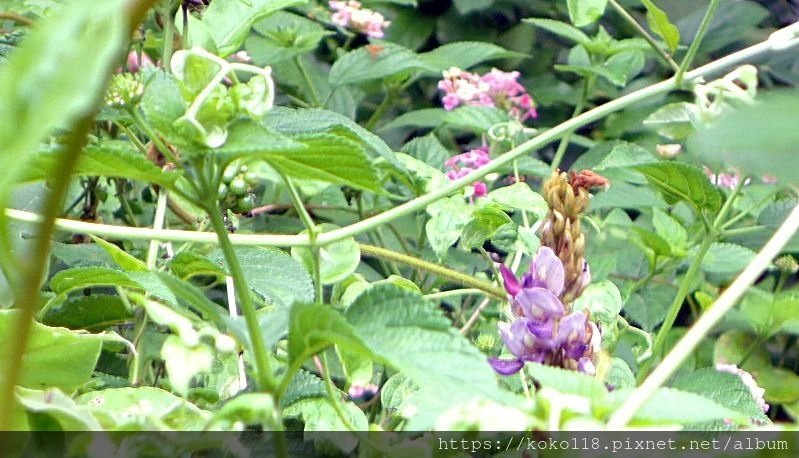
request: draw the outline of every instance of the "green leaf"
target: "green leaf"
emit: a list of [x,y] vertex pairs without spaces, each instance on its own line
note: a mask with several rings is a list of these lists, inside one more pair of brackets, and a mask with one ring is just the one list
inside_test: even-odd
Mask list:
[[524,22],[528,23],[571,41],[577,44],[587,45],[591,43],[590,37],[577,28],[563,22],[549,19],[530,18],[528,19],[524,19]]
[[639,243],[642,247],[651,251],[653,255],[660,257],[670,257],[672,254],[671,247],[668,242],[659,235],[647,229],[638,226],[634,226],[630,229],[634,230],[636,237],[635,241]]
[[118,266],[127,272],[148,271],[146,264],[128,253],[121,248],[111,243],[97,237],[91,236],[92,240],[106,251]]
[[342,56],[334,63],[329,72],[329,81],[332,86],[339,86],[360,83],[387,78],[405,72],[412,72],[425,70],[430,71],[437,70],[426,63],[414,52],[401,46],[386,42],[382,44],[383,48],[376,54],[370,53],[366,47],[361,47]]
[[697,151],[700,156],[714,162],[722,161],[739,168],[744,175],[757,174],[770,174],[787,183],[799,183],[799,168],[793,166],[796,155],[796,146],[799,142],[799,130],[795,128],[794,118],[799,100],[799,91],[781,91],[765,95],[754,105],[741,107],[724,113],[709,126],[690,139],[689,146],[692,151]]
[[326,395],[326,389],[325,382],[318,376],[310,372],[300,369],[289,384],[284,395],[281,398],[281,407],[286,407],[304,399],[323,397]]
[[[745,424],[749,420],[745,415],[730,409],[706,397],[691,392],[683,391],[672,388],[659,388],[637,412],[631,422],[631,426],[682,424],[689,424],[707,421],[729,419]],[[618,407],[624,399],[632,393],[635,389],[628,388],[614,391],[610,393],[611,405]]]
[[[75,170],[75,176],[100,176],[138,180],[167,187],[171,187],[182,174],[176,171],[167,172],[158,167],[127,142],[111,141],[105,141],[100,143],[87,146],[82,152]],[[32,156],[29,164],[18,179],[18,182],[38,181],[47,179],[62,150],[56,149],[41,151]]]
[[[598,171],[617,168],[624,168],[636,165],[656,162],[657,158],[646,149],[633,143],[625,142],[622,141],[614,144],[606,156],[595,166],[591,169]],[[577,167],[571,167],[574,169]]]
[[[275,248],[237,247],[236,253],[248,284],[253,290],[273,303],[282,305],[287,307],[296,302],[313,302],[313,285],[307,270],[294,258],[283,251]],[[224,257],[220,250],[210,254],[209,258],[219,264],[224,263]]]
[[[438,171],[443,170],[445,161],[450,157],[450,153],[442,143],[438,139],[434,133],[423,136],[414,138],[403,145],[402,152],[407,154],[420,161],[425,165]],[[407,162],[402,165],[407,167]]]
[[[348,426],[343,422],[335,408],[331,404],[331,402],[340,402],[322,398],[311,398],[294,403],[282,412],[285,417],[300,417],[304,422],[305,437],[314,439],[318,447],[323,448],[327,445],[334,447],[345,454],[350,454],[358,444],[358,437],[353,433],[349,433]],[[363,411],[351,402],[344,402],[342,412],[350,426],[356,431],[365,431],[369,429],[369,423]]]
[[714,362],[719,363],[739,365],[743,369],[751,373],[759,386],[766,389],[765,400],[771,403],[793,403],[799,401],[799,375],[787,369],[774,367],[771,363],[771,356],[764,345],[759,345],[754,336],[739,330],[730,330],[718,337],[714,347]]
[[474,211],[469,221],[464,227],[461,236],[461,243],[465,249],[470,250],[482,246],[484,242],[492,237],[500,227],[508,223],[512,222],[511,218],[502,210],[493,206],[487,205]]
[[[321,283],[326,284],[336,283],[346,278],[356,270],[360,262],[360,250],[354,238],[350,237],[324,246],[319,248],[318,261],[320,263]],[[303,264],[309,272],[313,271],[314,254],[309,247],[292,247],[291,252],[292,257]],[[320,225],[323,232],[336,229],[337,225],[325,224]]]
[[444,122],[454,127],[459,128],[467,129],[480,134],[486,132],[492,127],[497,124],[507,122],[511,120],[510,115],[505,111],[494,107],[474,106],[466,105],[468,106],[461,106],[451,111],[447,112],[444,116]]
[[457,331],[435,305],[423,299],[421,295],[397,286],[385,284],[375,286],[360,295],[346,311],[346,318],[355,332],[374,354],[377,360],[394,368],[414,381],[420,388],[412,403],[417,407],[417,414],[407,428],[414,430],[421,430],[429,428],[437,415],[448,408],[463,405],[476,398],[497,396],[496,379],[483,354],[470,344],[468,340]]
[[681,200],[691,204],[699,214],[704,210],[714,213],[720,209],[722,202],[721,194],[712,184],[708,178],[699,168],[681,163],[664,161],[652,164],[646,164],[632,167],[644,175],[650,183],[662,193],[668,203],[673,204]]
[[286,135],[307,134],[319,134],[327,131],[343,129],[353,135],[366,146],[368,150],[378,155],[396,167],[402,169],[391,148],[381,138],[342,114],[327,110],[314,108],[310,109],[293,109],[285,107],[275,107],[265,115],[263,122],[266,126]]
[[704,368],[693,372],[678,375],[669,386],[683,391],[695,393],[712,400],[721,405],[745,416],[762,424],[767,424],[771,422],[756,402],[750,390],[737,375],[717,370],[713,368]]
[[684,226],[674,218],[663,211],[659,209],[653,209],[653,224],[655,228],[656,234],[666,240],[672,248],[672,251],[680,250],[686,247],[688,242],[688,233]]
[[406,128],[410,127],[417,128],[435,128],[444,123],[448,112],[442,108],[426,108],[422,109],[410,111],[394,118],[379,129],[381,131],[385,131],[393,129]]
[[686,139],[695,132],[698,121],[699,114],[696,105],[685,102],[677,102],[662,106],[649,115],[644,121],[644,125],[653,128],[657,133],[673,140],[680,141]]
[[436,76],[440,76],[440,72],[447,70],[452,67],[456,67],[464,70],[486,61],[499,59],[524,57],[524,54],[506,50],[500,46],[491,43],[471,41],[464,41],[462,42],[455,42],[442,45],[431,51],[418,55],[419,59],[424,62],[433,69]]
[[603,398],[607,395],[607,390],[599,379],[585,374],[552,366],[548,366],[536,363],[528,363],[524,369],[542,386],[548,387],[565,394],[569,394],[581,396],[594,400],[599,400]]
[[139,283],[131,279],[129,275],[124,272],[104,267],[86,267],[84,268],[75,268],[63,270],[54,275],[50,281],[50,287],[53,292],[60,295],[75,290],[101,286],[141,288]]
[[[18,385],[26,388],[41,389],[53,387],[71,393],[89,380],[95,367],[102,345],[102,338],[94,335],[70,331],[63,328],[53,328],[33,322],[26,351],[22,356],[24,363]],[[0,336],[12,336],[19,323],[19,312],[15,310],[0,310]],[[0,367],[8,367],[8,362],[11,357],[12,345],[1,345],[0,350]],[[5,383],[5,374],[0,373],[0,383]]]
[[220,278],[228,275],[227,271],[207,257],[191,251],[183,251],[176,254],[168,263],[170,269],[179,279],[189,279],[194,276],[210,276]]
[[597,21],[604,13],[605,8],[607,4],[607,0],[568,0],[567,2],[568,10],[571,22],[577,27],[581,27],[589,25]]
[[284,154],[296,154],[305,150],[307,146],[301,143],[252,121],[238,121],[229,126],[227,141],[221,146],[215,149],[190,146],[192,155],[214,155],[225,163],[241,157],[254,156],[266,156]]
[[611,326],[615,325],[623,304],[621,294],[615,284],[609,280],[603,280],[589,284],[573,305],[573,310],[588,310],[592,319],[606,326]]
[[[258,425],[270,430],[278,429],[280,424],[278,417],[278,413],[271,395],[264,393],[246,393],[238,395],[234,398],[228,401],[220,408],[215,412],[211,421],[211,425],[219,425],[219,430],[226,431],[234,429],[237,423],[247,425]],[[209,430],[216,430],[212,426]]]
[[531,189],[527,183],[519,182],[491,191],[487,196],[495,202],[512,208],[530,212],[538,219],[543,219],[546,215],[548,211],[548,205],[542,196]]
[[325,30],[320,24],[305,17],[285,11],[277,11],[256,23],[254,28],[259,34],[253,34],[246,40],[245,48],[256,65],[274,65],[278,63],[312,51],[316,48],[321,40],[327,36],[335,34],[334,32]]
[[443,257],[449,247],[455,243],[459,238],[464,227],[468,221],[473,211],[473,207],[467,204],[461,196],[454,196],[452,197],[443,199],[428,206],[427,212],[432,216],[425,225],[425,228],[430,245],[439,257]]
[[741,271],[749,264],[756,254],[753,250],[742,246],[729,243],[713,243],[703,259],[701,266],[704,271],[714,273],[735,273]]
[[664,39],[669,50],[672,54],[676,51],[680,41],[680,33],[678,28],[670,22],[666,13],[660,9],[650,0],[641,0],[647,10],[647,21],[650,28],[659,36]]
[[366,344],[361,340],[352,327],[338,311],[328,306],[316,304],[301,304],[297,303],[291,307],[289,322],[288,352],[289,360],[292,364],[300,363],[330,346],[339,345],[351,351],[369,355],[370,351]]
[[57,389],[49,389],[42,391],[16,388],[16,399],[25,409],[29,415],[34,417],[45,416],[48,420],[55,421],[62,431],[98,431],[103,429],[98,422],[85,407],[77,405],[69,396]]
[[224,57],[237,51],[244,42],[254,23],[270,14],[287,7],[308,2],[302,0],[249,0],[246,4],[242,1],[232,1],[212,2],[204,12],[201,20],[207,27],[215,42],[220,56]]
[[76,401],[78,405],[89,407],[91,411],[105,418],[109,419],[108,424],[103,424],[105,429],[132,430],[202,430],[210,417],[210,413],[201,409],[185,400],[159,388],[144,386],[133,388],[112,388],[83,394],[77,397]]
[[278,152],[264,151],[257,154],[272,166],[290,177],[317,180],[331,183],[348,185],[357,188],[379,192],[382,188],[379,183],[376,171],[360,144],[340,135],[328,134],[311,134],[296,137],[295,140],[306,145],[307,149],[291,152]]
[[92,294],[94,295],[72,298],[57,306],[50,309],[42,319],[43,323],[49,326],[64,327],[71,329],[102,330],[114,325],[122,324],[132,319],[133,315],[124,303],[120,297],[100,294]]

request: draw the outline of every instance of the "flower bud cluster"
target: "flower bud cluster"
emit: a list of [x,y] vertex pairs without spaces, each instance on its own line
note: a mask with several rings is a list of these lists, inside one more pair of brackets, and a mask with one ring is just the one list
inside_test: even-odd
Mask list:
[[452,110],[457,107],[463,105],[494,107],[507,111],[512,117],[522,121],[537,117],[537,114],[533,100],[524,87],[517,81],[520,75],[519,71],[505,72],[495,68],[483,76],[453,67],[448,70],[443,72],[443,78],[438,84],[438,88],[445,93],[442,99],[443,106],[447,110]]
[[340,1],[329,1],[329,7],[335,11],[331,18],[333,23],[342,27],[348,28],[374,38],[382,38],[384,35],[384,29],[390,25],[390,21],[386,21],[383,15],[370,9],[363,8],[360,2],[354,0]]
[[139,101],[144,91],[144,84],[140,75],[132,73],[122,73],[114,75],[111,81],[105,97],[105,101],[106,105],[117,108],[134,105]]
[[[457,180],[482,167],[489,163],[491,160],[488,146],[484,146],[449,158],[445,163],[446,175],[450,180]],[[487,185],[483,182],[475,182],[473,185],[473,198],[481,197],[487,195]]]
[[585,248],[585,237],[581,230],[580,216],[588,206],[590,195],[588,189],[598,186],[607,186],[607,180],[591,171],[583,171],[569,176],[565,173],[555,172],[549,180],[544,183],[543,195],[549,206],[549,211],[541,233],[542,245],[552,248],[563,263],[565,270],[565,289],[561,297],[564,302],[569,303],[580,296],[590,282],[590,269],[584,258]]

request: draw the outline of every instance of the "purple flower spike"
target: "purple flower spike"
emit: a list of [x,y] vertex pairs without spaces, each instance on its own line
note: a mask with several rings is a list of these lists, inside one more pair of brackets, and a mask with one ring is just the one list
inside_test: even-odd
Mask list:
[[508,267],[503,264],[500,264],[499,269],[501,274],[503,278],[503,284],[506,291],[511,297],[515,297],[519,292],[522,288],[517,277],[515,275]]
[[518,372],[524,366],[524,362],[518,359],[512,360],[505,360],[497,358],[489,358],[489,362],[492,367],[498,374],[503,375],[512,375]]

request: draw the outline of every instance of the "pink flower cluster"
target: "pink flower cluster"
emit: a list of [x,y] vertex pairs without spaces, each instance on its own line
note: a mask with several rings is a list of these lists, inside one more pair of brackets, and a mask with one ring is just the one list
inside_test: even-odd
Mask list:
[[[715,174],[713,170],[704,165],[703,170],[713,184],[717,187],[733,190],[738,186],[742,177],[740,172],[735,169],[729,169],[727,172]],[[747,178],[743,185],[748,185],[751,180]]]
[[443,72],[443,78],[438,84],[438,88],[445,93],[442,102],[445,110],[451,110],[461,105],[469,105],[495,107],[505,110],[512,116],[522,121],[537,117],[537,114],[533,100],[524,87],[517,81],[520,75],[519,71],[505,72],[494,68],[488,73],[481,76],[475,73],[467,72],[453,66],[448,70]]
[[[491,161],[489,150],[487,146],[471,150],[467,152],[451,157],[445,162],[446,174],[447,178],[454,181],[463,177],[471,172],[484,166]],[[474,192],[473,197],[475,198],[487,195],[487,185],[483,182],[474,182],[473,187]]]
[[384,36],[384,29],[390,25],[390,21],[386,21],[383,15],[375,11],[362,7],[360,2],[353,0],[339,1],[331,0],[328,5],[335,11],[332,15],[332,21],[337,25],[348,28],[365,34],[370,37],[381,38]]

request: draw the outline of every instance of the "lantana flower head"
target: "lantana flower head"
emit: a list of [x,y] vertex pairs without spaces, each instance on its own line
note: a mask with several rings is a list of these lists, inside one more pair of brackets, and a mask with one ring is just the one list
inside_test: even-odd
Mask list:
[[520,370],[527,361],[564,367],[594,375],[595,369],[592,358],[593,352],[599,350],[600,333],[598,329],[589,319],[588,314],[582,311],[569,312],[559,297],[564,290],[565,270],[562,262],[550,247],[540,247],[528,271],[520,280],[504,265],[499,266],[505,288],[508,294],[514,319],[511,323],[499,323],[499,332],[507,348],[514,355],[513,359],[490,358],[489,362],[498,374],[510,375]]
[[384,29],[390,25],[390,21],[386,21],[383,15],[378,12],[363,7],[360,2],[353,0],[346,0],[342,1],[330,0],[329,7],[335,11],[332,15],[331,20],[337,25],[363,33],[370,37],[377,38],[382,38],[384,35]]
[[[488,146],[483,146],[449,158],[445,163],[446,175],[450,180],[457,180],[482,167],[489,163],[491,160]],[[487,185],[482,182],[477,182],[473,184],[473,198],[485,196],[487,193]]]
[[495,107],[505,110],[513,117],[522,121],[537,117],[535,106],[532,98],[518,81],[520,75],[519,71],[505,72],[495,68],[483,76],[453,67],[448,70],[443,72],[443,78],[438,84],[438,88],[443,91],[442,104],[446,110],[451,110],[459,106],[464,105]]

